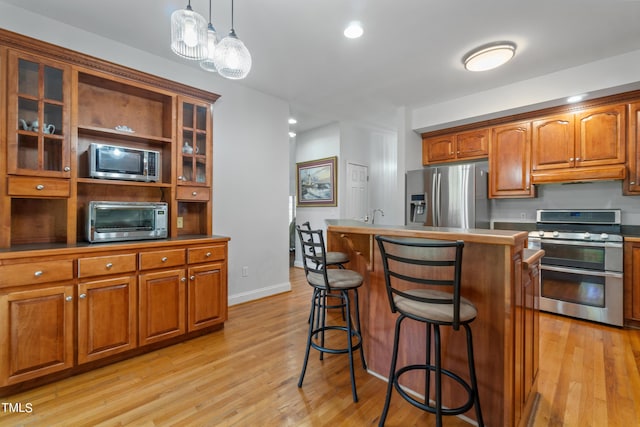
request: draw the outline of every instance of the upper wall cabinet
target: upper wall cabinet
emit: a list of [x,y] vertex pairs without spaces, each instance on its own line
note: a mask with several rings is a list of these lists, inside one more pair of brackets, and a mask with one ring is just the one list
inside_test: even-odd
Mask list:
[[531,183],[530,177],[531,163],[531,124],[527,122],[521,122],[492,128],[492,133],[489,152],[489,197],[494,198],[512,198],[535,197],[535,190]]
[[437,163],[452,161],[484,158],[488,156],[489,135],[490,129],[480,129],[467,132],[450,134],[434,137],[427,137],[423,138],[423,164],[426,165]]
[[566,114],[542,118],[533,122],[532,153],[532,180],[533,184],[608,179],[623,179],[626,154],[626,105],[615,105],[589,109],[573,114]]
[[33,55],[17,51],[8,51],[7,114],[8,121],[7,144],[7,173],[13,175],[65,178],[70,178],[69,106],[70,102],[70,66]]
[[628,172],[623,185],[623,193],[627,195],[636,195],[640,194],[640,109],[640,103],[634,103],[629,105],[629,117],[628,162],[627,160]]

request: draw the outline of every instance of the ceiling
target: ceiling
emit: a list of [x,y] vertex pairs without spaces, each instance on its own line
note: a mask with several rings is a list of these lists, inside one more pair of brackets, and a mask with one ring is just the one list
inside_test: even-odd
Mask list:
[[[235,0],[234,26],[238,37],[245,42],[252,55],[253,67],[247,79],[234,82],[286,100],[298,122],[295,130],[302,131],[337,119],[363,121],[395,129],[394,116],[397,107],[426,105],[456,98],[620,54],[640,49],[640,0],[296,0]],[[112,0],[108,1],[62,0],[0,0],[7,3],[193,67],[198,65],[173,55],[169,47],[171,13],[186,6],[188,0]],[[502,68],[482,73],[474,73],[463,70],[461,57],[474,47],[497,40],[511,40],[519,46],[515,58]],[[230,28],[230,0],[212,0],[213,22],[221,38]],[[356,19],[362,22],[365,34],[359,39],[347,39],[341,34],[347,23]],[[205,0],[191,0],[192,7],[207,19],[209,3]]]

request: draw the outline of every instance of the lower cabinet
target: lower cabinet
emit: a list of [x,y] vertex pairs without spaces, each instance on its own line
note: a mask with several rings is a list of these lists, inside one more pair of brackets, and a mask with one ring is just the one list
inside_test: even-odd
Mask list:
[[73,283],[61,282],[22,290],[14,288],[0,292],[0,386],[11,385],[70,368],[74,362],[74,338],[73,329],[74,313],[73,294],[74,288]]
[[636,241],[625,241],[624,246],[624,321],[626,326],[640,327],[640,239]]
[[104,279],[78,284],[78,363],[85,363],[132,349],[137,347],[137,303],[136,276],[128,276]]
[[[104,245],[68,251],[52,260],[50,256],[31,253],[5,259],[0,252],[0,396],[12,392],[11,386],[66,370],[62,375],[74,375],[76,366],[88,364],[118,354],[126,358],[126,352],[144,346],[182,337],[189,338],[189,333],[224,324],[227,318],[227,238],[193,239],[191,244],[166,242],[147,244],[130,244],[126,247]],[[29,387],[52,380],[54,375],[31,383]]]
[[189,268],[188,300],[188,331],[192,331],[208,327],[225,321],[227,317],[227,292],[226,279],[227,277],[226,266],[224,262],[219,262]]
[[186,278],[184,269],[171,270],[147,273],[139,275],[139,338],[141,346],[179,336],[186,332],[186,324],[185,320],[186,300],[185,286]]

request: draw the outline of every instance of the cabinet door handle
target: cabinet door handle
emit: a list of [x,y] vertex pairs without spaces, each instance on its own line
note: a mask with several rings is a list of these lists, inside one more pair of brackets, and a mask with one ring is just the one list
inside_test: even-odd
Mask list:
[[192,196],[195,196],[193,197],[197,196],[197,192],[195,191],[194,191],[192,192]]
[[113,266],[114,265],[110,262],[105,265],[106,269],[111,269]]
[[80,300],[81,299],[84,299],[88,296],[84,293],[83,293],[79,295]]
[[205,255],[206,257],[210,257],[212,255],[211,252],[207,252]]
[[65,173],[66,172],[68,172],[72,169],[68,166],[64,168]]
[[68,303],[69,302],[73,300],[73,297],[71,296],[66,296],[65,299]]
[[193,274],[191,277],[190,275],[190,280],[193,280],[191,281],[195,280],[195,276]]
[[42,276],[43,272],[44,271],[36,271],[34,274],[35,277],[39,277]]
[[181,280],[181,282],[186,282],[186,278],[184,277],[182,277]]
[[574,158],[569,158],[569,162],[573,162],[574,160]]
[[635,181],[631,181],[630,183],[631,185],[635,185]]
[[46,187],[44,186],[45,185],[39,184],[35,186],[36,190],[40,191],[44,189]]
[[161,260],[162,263],[163,261],[163,263],[168,261],[168,258],[167,257],[163,257]]

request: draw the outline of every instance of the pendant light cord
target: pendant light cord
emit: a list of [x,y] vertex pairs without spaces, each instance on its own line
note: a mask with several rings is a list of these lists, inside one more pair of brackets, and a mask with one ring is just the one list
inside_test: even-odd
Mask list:
[[231,31],[235,32],[234,31],[234,2],[235,1],[231,0]]

